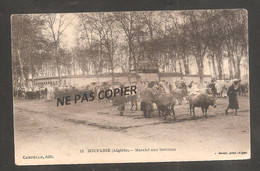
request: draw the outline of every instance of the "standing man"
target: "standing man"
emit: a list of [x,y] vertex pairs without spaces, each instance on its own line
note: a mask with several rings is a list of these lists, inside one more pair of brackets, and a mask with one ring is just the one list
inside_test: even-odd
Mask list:
[[151,113],[153,109],[152,105],[154,101],[153,98],[154,100],[154,95],[153,91],[154,92],[152,88],[153,88],[154,84],[154,82],[150,82],[148,85],[148,87],[144,90],[143,91],[141,97],[142,95],[141,109],[143,112],[145,118],[149,118],[151,117],[150,114]]
[[[125,96],[117,95],[114,99],[114,103],[118,105],[120,107],[118,108],[120,112],[120,116],[123,116],[125,109],[126,97]],[[124,85],[122,84],[121,83],[120,88],[123,88],[121,90],[125,89],[124,88]]]
[[213,80],[211,80],[211,82],[208,86],[211,90],[212,91],[212,95],[215,96],[216,96],[217,90],[215,85],[215,81]]
[[239,81],[238,79],[235,79],[232,84],[228,89],[227,96],[228,94],[229,99],[229,103],[228,107],[225,111],[225,114],[228,115],[228,110],[231,109],[235,109],[235,115],[237,115],[237,109],[239,109],[238,101],[237,96],[238,91]]

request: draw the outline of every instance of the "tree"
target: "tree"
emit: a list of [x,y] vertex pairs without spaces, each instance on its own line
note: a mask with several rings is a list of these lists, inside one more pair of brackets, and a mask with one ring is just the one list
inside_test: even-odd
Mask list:
[[175,34],[176,36],[176,54],[178,61],[180,70],[181,78],[182,80],[183,78],[183,74],[181,62],[180,52],[179,48],[180,42],[179,44],[180,37],[180,33],[179,29],[178,18],[173,16],[171,16],[173,22]]
[[170,71],[170,72],[174,72],[177,73],[177,66],[176,68],[177,58],[176,51],[177,45],[176,36],[173,22],[172,21],[172,17],[171,12],[165,11],[163,11],[159,13],[161,23],[160,34],[162,35],[161,37],[163,40],[164,44],[163,53],[164,57],[164,61],[165,62],[161,63],[161,67],[166,67],[167,65]]
[[[87,52],[88,58],[92,65],[97,77],[98,80],[99,78],[99,74],[104,70],[106,66],[105,65],[106,57],[110,59],[110,63],[109,64],[110,68],[113,68],[111,72],[114,72],[114,63],[112,67],[112,65],[114,56],[113,56],[115,51],[114,49],[115,39],[114,41],[115,35],[113,35],[114,27],[114,22],[110,14],[106,14],[102,12],[98,13],[85,14],[79,15],[79,19],[84,32],[84,37],[87,41],[85,42],[87,42],[85,47]],[[111,33],[112,35],[113,42],[110,42],[111,40]],[[109,50],[108,54],[105,50]],[[114,45],[110,46],[112,44],[111,43]]]
[[225,34],[226,40],[225,38],[225,43],[228,54],[229,64],[229,68],[231,79],[233,76],[232,68],[234,69],[235,77],[236,78],[240,79],[241,77],[240,65],[242,57],[243,56],[247,56],[247,18],[246,11],[244,10],[235,10],[229,11],[231,10],[223,11],[224,20],[223,21]]
[[212,61],[213,73],[213,74],[215,78],[217,74],[216,69],[215,60],[217,61],[218,77],[218,79],[222,80],[223,70],[223,50],[224,52],[223,46],[225,38],[224,29],[223,30],[223,26],[224,25],[218,24],[223,22],[222,11],[218,10],[213,10],[209,11],[206,11],[205,14],[206,17],[208,22],[207,23],[207,29],[208,27],[207,34],[207,40],[208,44],[209,56],[210,56]]
[[[134,45],[134,41],[136,37],[135,28],[136,23],[135,18],[135,12],[126,12],[124,13],[114,13],[114,15],[119,24],[119,26],[123,31],[125,35],[125,39],[127,43],[128,47],[128,70],[129,76],[128,74],[128,79],[129,83],[131,81],[131,77],[132,61],[134,57],[133,56],[134,54],[133,49]],[[135,69],[136,71],[136,68],[134,68]],[[135,65],[133,66],[135,67]]]
[[71,23],[73,19],[69,19],[69,21],[65,18],[65,14],[46,14],[45,17],[45,21],[47,26],[47,30],[50,32],[49,36],[52,42],[54,54],[54,60],[58,73],[59,81],[59,85],[63,84],[62,83],[61,74],[61,62],[62,62],[61,58],[59,54],[59,50],[61,45],[61,38],[63,34],[66,29]]
[[12,18],[12,44],[13,66],[14,77],[17,82],[19,78],[21,86],[26,86],[30,75],[31,75],[33,79],[36,72],[48,58],[49,54],[50,54],[49,50],[49,46],[48,42],[43,35],[42,30],[44,26],[44,22],[42,18],[38,16],[28,15],[13,15]]
[[181,15],[186,15],[187,17],[187,22],[188,20],[186,27],[186,33],[189,39],[189,43],[191,47],[191,50],[195,59],[197,65],[199,78],[201,83],[204,81],[204,60],[207,48],[208,48],[208,45],[205,36],[206,38],[206,29],[205,27],[207,20],[205,20],[205,11],[186,11],[181,13],[183,14]]
[[108,62],[110,66],[112,77],[112,87],[114,84],[114,68],[115,66],[114,61],[114,57],[117,46],[116,42],[117,44],[118,35],[114,34],[117,33],[118,33],[118,31],[116,27],[116,21],[114,15],[108,14],[106,15],[105,16],[105,21],[103,27],[106,33],[104,36],[104,45],[107,51],[108,61]]

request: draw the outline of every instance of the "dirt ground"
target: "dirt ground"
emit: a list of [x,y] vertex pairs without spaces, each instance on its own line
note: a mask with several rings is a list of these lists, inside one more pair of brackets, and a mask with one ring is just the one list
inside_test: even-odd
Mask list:
[[[208,119],[203,118],[201,109],[197,108],[195,110],[197,116],[194,120],[189,114],[189,108],[188,104],[184,104],[175,106],[176,120],[170,115],[165,121],[157,115],[156,109],[151,118],[144,118],[140,109],[137,111],[130,111],[130,105],[126,105],[126,110],[124,116],[120,116],[116,106],[112,106],[111,103],[97,101],[80,103],[57,107],[57,101],[34,100],[14,99],[15,155],[17,164],[44,164],[48,163],[53,164],[74,163],[117,162],[174,161],[198,160],[241,159],[250,157],[250,112],[248,97],[239,96],[239,102],[240,108],[236,117],[230,109],[230,115],[225,115],[224,111],[228,103],[228,99],[218,98],[216,104],[216,108],[210,107],[208,113]],[[96,153],[88,152],[89,149],[98,149],[96,148],[123,149],[131,149],[126,153]],[[151,153],[152,148],[167,148],[176,149],[166,153]],[[25,159],[26,156],[44,156],[49,155],[54,156],[47,159]],[[136,152],[136,148],[149,148],[150,153]],[[237,153],[229,155],[233,152]]]

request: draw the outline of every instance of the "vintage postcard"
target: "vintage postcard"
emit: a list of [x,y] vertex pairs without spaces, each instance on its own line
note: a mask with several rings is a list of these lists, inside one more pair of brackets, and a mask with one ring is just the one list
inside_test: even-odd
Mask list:
[[224,160],[251,159],[250,146],[249,60],[248,49],[248,18],[247,11],[243,9],[231,9],[229,10],[204,10],[158,11],[103,12],[73,13],[23,14],[15,14],[11,16],[13,103],[14,127],[15,161],[16,165],[87,164],[100,163],[123,163]]

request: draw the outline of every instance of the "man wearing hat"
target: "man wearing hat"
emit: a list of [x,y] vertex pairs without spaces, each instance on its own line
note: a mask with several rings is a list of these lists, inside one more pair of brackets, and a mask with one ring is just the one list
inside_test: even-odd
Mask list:
[[[118,96],[117,98],[119,107],[120,115],[121,116],[123,116],[125,109],[126,97],[124,96]],[[122,84],[121,83],[120,88],[124,88],[124,85]]]
[[210,84],[207,86],[209,87],[211,91],[213,96],[216,96],[217,91],[215,83],[216,82],[212,79]]
[[153,89],[152,89],[155,83],[154,82],[150,82],[148,85],[148,87],[143,91],[141,97],[142,95],[141,109],[143,112],[145,118],[150,118],[150,113],[151,113],[153,109],[152,105],[154,100],[154,93]]
[[239,109],[238,101],[237,96],[238,91],[239,81],[238,79],[234,79],[232,84],[229,88],[227,94],[229,98],[229,103],[228,107],[225,111],[225,114],[228,115],[228,110],[231,109],[235,109],[235,115],[237,115],[237,109]]

